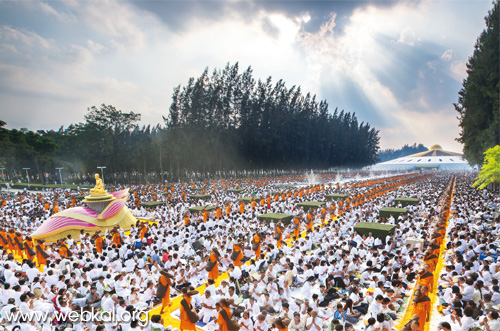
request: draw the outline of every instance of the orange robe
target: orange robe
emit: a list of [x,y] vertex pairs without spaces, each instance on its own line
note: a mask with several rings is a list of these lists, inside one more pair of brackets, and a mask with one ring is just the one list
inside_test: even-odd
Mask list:
[[217,258],[215,256],[213,252],[211,252],[210,256],[210,260],[211,262],[215,262],[215,265],[209,273],[208,278],[211,279],[216,280],[219,276],[219,271]]
[[255,252],[256,258],[257,261],[260,257],[261,251],[260,238],[256,233],[253,238],[253,241],[256,243],[258,243],[258,248]]
[[35,256],[30,255],[27,248],[28,247],[32,249],[34,249],[34,246],[32,241],[25,241],[25,250],[27,258],[28,259],[33,261]]
[[294,231],[293,235],[296,237],[298,237],[300,233],[300,219],[296,218],[294,220],[294,225],[295,223],[297,227]]
[[239,210],[242,215],[244,213],[245,205],[244,203],[241,203],[239,207]]
[[239,254],[238,257],[233,262],[234,266],[241,267],[242,265],[241,259],[243,258],[243,254],[239,245],[233,245],[233,250],[240,253]]
[[[46,259],[42,257],[41,253],[37,250],[36,249],[37,261],[39,265],[40,266],[45,265],[47,261]],[[45,245],[41,244],[39,244],[40,248],[43,250],[45,250]]]
[[13,239],[14,245],[15,249],[15,250],[19,256],[24,257],[23,252],[23,251],[19,246],[17,243],[16,239],[15,241],[14,238],[18,237],[17,238],[18,240],[22,245],[23,241],[22,237],[14,234]]
[[171,284],[169,279],[163,275],[161,275],[159,281],[162,286],[167,287],[166,293],[165,294],[162,299],[162,309],[168,307],[170,303],[170,286]]
[[[222,316],[220,312],[218,314],[217,320],[217,324],[220,324],[219,331],[228,331],[228,328],[227,323],[223,316]],[[223,309],[226,311],[228,318],[232,318],[231,309],[227,307],[223,307],[222,309]]]
[[430,312],[431,306],[431,302],[429,297],[425,295],[421,297],[420,297],[416,302],[413,313],[419,316],[419,326],[418,330],[420,331],[424,331],[425,325],[426,323],[427,313]]
[[222,211],[220,207],[218,207],[216,211],[216,219],[218,220],[220,219],[222,215]]
[[[190,322],[187,314],[182,304],[180,306],[180,330],[196,330],[196,326],[194,323]],[[191,304],[191,300],[193,300],[189,297],[185,297],[184,299],[185,299],[190,307]]]
[[112,244],[114,244],[118,246],[119,245],[121,245],[121,237],[119,233],[117,232],[113,234],[112,240]]
[[95,243],[96,249],[98,253],[102,253],[103,249],[103,239],[99,236],[98,236],[95,241]]
[[61,246],[59,249],[59,253],[61,256],[65,255],[63,256],[68,257],[68,248],[67,250],[66,246]]
[[438,256],[433,254],[434,255],[429,256],[425,261],[426,264],[429,264],[430,268],[430,270],[429,270],[431,273],[434,272],[435,269],[438,261]]
[[282,237],[283,237],[281,228],[277,227],[276,230],[276,234],[279,234],[279,239],[277,239],[277,248],[279,249],[281,247],[282,243]]
[[421,276],[420,277],[417,284],[421,284],[419,285],[424,286],[428,287],[428,288],[430,292],[432,288],[433,290],[434,279],[433,275],[431,272],[427,272]]
[[141,241],[145,238],[144,237],[148,230],[146,226],[143,226],[140,233],[140,237]]
[[7,233],[7,235],[6,237],[8,241],[7,248],[9,250],[12,252],[14,252],[15,248],[14,243],[13,237],[14,239],[14,234],[12,233]]
[[306,227],[306,229],[312,229],[313,227],[313,218],[311,214],[309,212],[307,216],[308,223]]

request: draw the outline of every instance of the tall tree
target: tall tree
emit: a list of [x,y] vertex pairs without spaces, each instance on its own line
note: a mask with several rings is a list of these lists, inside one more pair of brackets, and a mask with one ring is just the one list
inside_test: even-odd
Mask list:
[[500,87],[499,83],[500,61],[500,45],[499,40],[500,36],[499,25],[499,2],[495,0],[493,8],[485,19],[486,27],[477,40],[473,54],[469,59],[467,66],[467,76],[459,93],[458,103],[454,104],[456,110],[459,114],[461,132],[458,141],[464,144],[464,157],[472,164],[480,164],[482,160],[482,152],[500,143],[500,109],[499,96]]

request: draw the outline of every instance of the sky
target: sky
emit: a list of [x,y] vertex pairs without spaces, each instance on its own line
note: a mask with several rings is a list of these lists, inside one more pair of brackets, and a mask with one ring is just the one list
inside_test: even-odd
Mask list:
[[115,0],[73,1],[0,1],[0,119],[7,122],[7,128],[54,129],[82,121],[88,107],[109,104],[125,112],[133,111],[142,115],[141,124],[163,123],[162,116],[167,116],[174,86],[187,84],[189,77],[198,77],[207,66],[211,70],[238,62],[241,69],[251,66],[257,79],[272,77],[274,82],[282,78],[288,86],[300,85],[303,90],[328,101],[331,112],[336,108],[356,113],[358,120],[367,122],[380,131],[381,148],[398,148],[407,143],[440,144],[447,150],[462,152],[462,146],[454,140],[459,134],[457,114],[453,107],[466,74],[466,63],[474,48],[475,41],[485,27],[484,18],[493,6],[490,0],[356,1],[262,1],[258,0],[200,1],[131,1]]

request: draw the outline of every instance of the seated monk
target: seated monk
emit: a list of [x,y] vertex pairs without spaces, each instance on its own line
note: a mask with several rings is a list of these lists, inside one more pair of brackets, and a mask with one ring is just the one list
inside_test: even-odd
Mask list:
[[93,195],[101,194],[105,194],[106,192],[104,189],[104,187],[103,180],[99,178],[99,174],[95,174],[96,184],[94,188],[90,190],[90,194]]

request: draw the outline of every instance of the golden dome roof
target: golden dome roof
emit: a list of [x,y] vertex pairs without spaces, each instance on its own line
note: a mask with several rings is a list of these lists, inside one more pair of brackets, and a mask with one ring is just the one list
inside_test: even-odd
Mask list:
[[429,149],[429,151],[439,150],[443,150],[443,149],[439,144],[436,144],[432,145]]

